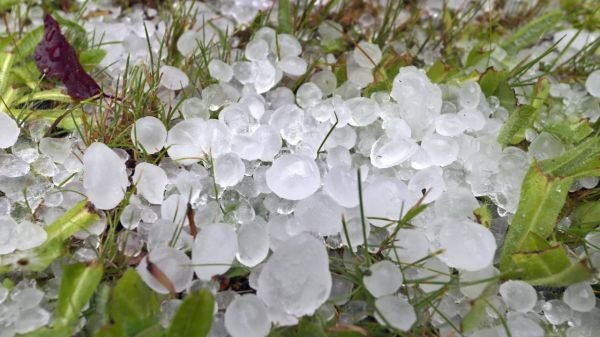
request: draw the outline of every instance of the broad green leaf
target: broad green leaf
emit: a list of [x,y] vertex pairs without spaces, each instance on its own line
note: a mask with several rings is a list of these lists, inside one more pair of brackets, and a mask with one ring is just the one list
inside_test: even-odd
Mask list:
[[438,60],[428,69],[427,74],[428,78],[434,83],[440,83],[446,76],[448,72],[449,67],[442,62],[441,60]]
[[474,210],[473,213],[475,215],[477,222],[486,227],[486,228],[490,228],[491,227],[492,215],[488,204],[487,203],[483,203],[480,207]]
[[87,323],[84,329],[89,336],[93,336],[97,334],[100,329],[104,326],[109,324],[110,320],[108,313],[108,302],[110,298],[112,288],[108,283],[104,283],[99,286],[98,290],[92,299],[90,304],[91,312],[87,317]]
[[510,112],[512,112],[516,106],[517,103],[515,93],[508,83],[508,74],[503,71],[497,71],[492,68],[490,68],[480,76],[479,83],[483,93],[487,96],[496,96],[499,100],[500,104]]
[[290,5],[289,0],[278,0],[278,31],[281,33],[286,33],[291,34],[293,31],[293,25]]
[[119,280],[116,285],[108,305],[108,310],[109,314],[115,323],[121,325],[126,335],[131,336],[141,332],[157,323],[160,307],[158,295],[149,288],[134,269],[128,269]]
[[521,105],[509,115],[508,119],[502,127],[497,137],[497,142],[503,146],[507,146],[513,144],[517,144],[522,141],[522,137],[520,134],[524,133],[525,129],[534,122],[536,109],[529,105]]
[[321,46],[321,50],[325,53],[334,53],[341,52],[345,50],[346,50],[347,46],[343,39],[328,39],[324,40],[321,40],[320,44]]
[[[525,136],[525,130],[533,125],[533,124],[537,119],[540,110],[547,98],[549,93],[550,87],[549,80],[542,78],[538,80],[535,86],[531,106],[527,105],[520,106],[514,111],[510,115],[504,126],[502,128],[498,136],[498,141],[501,145],[506,146],[510,144],[517,144],[524,140]],[[502,82],[499,87],[502,88]]]
[[30,31],[23,36],[23,38],[18,41],[15,47],[15,52],[19,57],[19,59],[23,59],[31,55],[43,37],[44,33],[44,29],[43,25]]
[[49,90],[34,92],[32,94],[23,96],[16,101],[15,104],[21,104],[34,101],[53,101],[69,103],[72,102],[72,98],[68,95],[63,93],[61,89],[53,89]]
[[164,328],[159,324],[156,324],[135,335],[135,337],[160,337],[165,336],[166,332]]
[[12,72],[13,78],[15,83],[20,83],[25,85],[33,90],[37,89],[39,86],[40,78],[41,74],[33,61],[20,66],[13,68]]
[[519,29],[513,34],[508,37],[501,45],[509,54],[513,54],[527,47],[541,39],[546,32],[556,27],[564,18],[564,13],[559,10],[555,10],[536,18]]
[[564,143],[569,144],[575,144],[580,142],[593,133],[593,129],[590,125],[589,121],[585,120],[581,120],[574,122],[565,122],[557,124],[552,124],[544,126],[544,131],[545,131],[553,135],[559,139]]
[[21,334],[17,336],[20,337],[61,337],[70,336],[72,333],[71,329],[67,327],[55,328],[50,328],[44,327],[23,335]]
[[583,238],[585,235],[594,230],[600,225],[600,201],[589,201],[585,202],[578,202],[570,216],[572,224],[568,229],[567,232]]
[[102,49],[92,49],[81,52],[79,56],[80,62],[86,71],[90,71],[102,61],[106,55],[106,51]]
[[544,171],[556,176],[560,176],[579,177],[597,175],[600,168],[599,162],[600,156],[600,137],[591,137],[581,143],[580,144],[557,157],[545,160],[539,163]]
[[516,213],[506,235],[502,249],[500,261],[500,268],[501,272],[507,272],[511,271],[512,261],[511,256],[516,253],[526,251],[525,243],[529,234],[532,233],[542,238],[546,238],[552,233],[559,214],[565,202],[568,191],[573,179],[548,175],[542,171],[540,165],[534,161],[525,177],[522,185],[520,197],[520,202]]
[[23,0],[0,0],[0,12],[2,12],[9,9],[15,5],[20,3]]
[[11,70],[15,60],[15,55],[11,53],[0,52],[0,95],[4,96],[5,88],[8,86]]
[[482,61],[489,58],[491,54],[491,51],[487,50],[483,50],[480,45],[477,45],[472,48],[467,57],[467,59],[464,66],[468,68],[476,66]]
[[126,337],[125,333],[121,325],[106,325],[108,326],[103,326],[97,333],[94,337]]
[[565,286],[587,280],[592,277],[592,273],[589,267],[582,261],[572,263],[567,254],[565,248],[558,244],[543,250],[530,252],[516,253],[511,257],[518,271],[520,278],[533,285],[556,286]]
[[208,335],[212,324],[214,308],[214,300],[212,295],[208,290],[204,289],[203,290],[189,294],[185,298],[183,302],[177,311],[167,332],[167,337],[204,337]]
[[66,240],[78,231],[86,229],[101,218],[93,206],[84,199],[48,226],[44,227],[48,236],[46,242],[39,246],[29,250],[17,252],[0,256],[0,275],[13,269],[24,271],[41,271],[48,267],[52,262],[63,254],[63,245]]
[[90,300],[101,280],[103,273],[103,268],[101,263],[93,262],[90,265],[78,264],[65,265],[63,271],[57,306],[55,312],[53,323],[54,327],[73,327],[78,323],[81,311]]
[[501,105],[508,110],[511,111],[516,107],[517,103],[516,95],[512,87],[508,83],[508,79],[503,80],[505,81],[500,82],[494,94],[498,98]]

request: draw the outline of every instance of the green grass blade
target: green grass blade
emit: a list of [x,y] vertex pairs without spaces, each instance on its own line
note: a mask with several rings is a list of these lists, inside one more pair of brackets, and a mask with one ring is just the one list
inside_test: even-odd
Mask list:
[[4,91],[7,86],[10,75],[11,69],[14,63],[15,59],[15,55],[11,53],[6,53],[0,52],[0,95],[4,97]]
[[289,0],[278,0],[278,32],[283,33],[291,34],[293,31],[293,25],[291,12]]
[[43,37],[44,33],[44,26],[39,26],[24,35],[22,39],[18,41],[15,47],[15,52],[21,60],[31,55]]
[[562,11],[557,10],[548,13],[537,18],[527,24],[521,28],[514,34],[505,40],[501,45],[509,54],[514,54],[526,47],[536,42],[548,31],[555,27],[563,20],[564,16]]

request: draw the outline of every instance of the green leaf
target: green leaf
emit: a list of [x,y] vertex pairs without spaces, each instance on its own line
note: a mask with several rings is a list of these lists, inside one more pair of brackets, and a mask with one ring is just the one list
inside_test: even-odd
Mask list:
[[589,120],[580,120],[573,122],[566,122],[555,124],[545,125],[543,130],[553,135],[559,139],[566,144],[575,144],[580,142],[593,133],[593,129],[590,125]]
[[58,328],[67,327],[74,327],[79,321],[80,313],[83,308],[90,300],[101,280],[103,273],[103,269],[102,264],[93,261],[90,265],[78,264],[64,265],[57,306],[55,312],[53,326]]
[[39,246],[30,250],[22,251],[4,255],[0,255],[0,275],[13,269],[24,271],[41,271],[47,268],[52,262],[63,254],[63,243],[70,237],[78,231],[86,229],[100,219],[99,215],[91,205],[84,199],[52,223],[44,228],[47,233],[47,238],[46,242]]
[[0,95],[4,97],[4,92],[9,82],[11,70],[15,60],[15,55],[11,53],[0,52]]
[[597,175],[600,168],[600,165],[598,161],[600,158],[600,137],[591,137],[559,156],[545,160],[540,163],[544,171],[554,175],[561,176],[580,177]]
[[57,328],[50,328],[44,327],[23,335],[17,335],[20,337],[61,337],[70,336],[72,333],[71,329],[67,327]]
[[514,54],[541,39],[546,32],[554,28],[563,20],[564,16],[563,12],[559,10],[555,10],[547,13],[533,20],[519,29],[513,34],[508,36],[508,37],[501,45],[503,49],[505,49],[508,54]]
[[512,263],[512,255],[519,252],[527,251],[526,243],[529,234],[532,233],[542,238],[547,238],[553,231],[559,214],[565,202],[568,191],[573,179],[548,175],[542,171],[540,165],[536,162],[534,162],[525,177],[522,186],[520,197],[520,202],[516,213],[506,235],[502,249],[500,261],[500,268],[501,272],[507,272],[511,271]]
[[102,49],[92,49],[81,52],[79,56],[80,62],[86,71],[90,71],[102,61],[106,55],[106,51]]
[[101,328],[109,323],[110,319],[108,313],[108,302],[110,298],[112,287],[108,284],[103,282],[100,286],[94,297],[92,298],[90,306],[91,312],[87,317],[87,323],[84,329],[87,333],[87,335],[92,336],[96,335]]
[[166,335],[168,337],[203,337],[208,335],[212,324],[214,308],[214,302],[212,294],[208,290],[204,289],[200,291],[192,293],[187,295],[175,315]]
[[31,93],[33,94],[26,95],[17,100],[14,104],[21,104],[30,102],[35,101],[53,101],[69,103],[72,102],[72,98],[68,95],[63,93],[61,89],[54,89],[50,90],[47,90],[35,92]]
[[347,46],[344,40],[342,39],[325,39],[320,42],[322,52],[325,53],[337,53],[346,50]]
[[15,47],[15,51],[19,58],[20,59],[24,59],[32,54],[39,43],[43,37],[44,33],[44,26],[39,26],[25,34],[22,39],[18,41]]
[[101,328],[95,336],[96,337],[126,337],[126,336],[121,325],[109,325]]
[[12,73],[15,83],[20,83],[25,85],[31,89],[34,90],[38,88],[41,74],[33,61],[20,66],[13,68]]
[[497,137],[497,142],[503,146],[520,143],[523,139],[524,132],[528,126],[534,122],[536,110],[534,107],[527,105],[521,105],[509,115],[508,119],[502,127]]
[[468,68],[476,66],[482,61],[489,58],[492,52],[492,51],[487,50],[483,50],[480,45],[477,45],[472,48],[467,57],[467,59],[464,66]]
[[134,269],[128,269],[119,280],[116,285],[108,305],[108,310],[109,314],[114,321],[123,328],[125,335],[130,336],[137,334],[154,325],[158,319],[160,308],[159,296],[149,288],[143,281]]
[[278,0],[278,31],[281,33],[286,33],[291,34],[293,31],[293,25],[291,12],[289,0]]
[[490,68],[480,76],[479,81],[482,91],[487,96],[496,96],[499,100],[500,104],[510,112],[513,111],[517,103],[515,93],[512,88],[508,83],[508,74],[503,71],[497,71],[492,68]]
[[592,273],[589,267],[582,261],[572,263],[567,254],[566,250],[559,244],[558,244],[543,250],[531,252],[517,253],[512,256],[512,260],[519,271],[519,277],[533,285],[554,286],[564,286],[588,280],[592,277]]
[[15,5],[19,4],[22,0],[0,0],[0,12],[6,11]]
[[578,236],[583,238],[585,235],[594,230],[600,225],[600,201],[590,201],[586,202],[578,202],[570,216],[572,223],[568,230],[568,232],[575,234]]
[[490,210],[489,205],[486,201],[478,208],[473,211],[478,223],[479,223],[487,228],[491,228],[492,215]]
[[448,73],[449,67],[442,62],[441,60],[437,60],[428,70],[427,73],[427,77],[434,83],[439,83],[446,77]]

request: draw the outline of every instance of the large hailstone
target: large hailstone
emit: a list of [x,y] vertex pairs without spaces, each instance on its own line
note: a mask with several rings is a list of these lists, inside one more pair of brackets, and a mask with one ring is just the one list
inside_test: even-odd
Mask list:
[[203,226],[201,230],[197,235],[192,250],[192,259],[194,271],[199,279],[204,280],[209,280],[215,275],[224,273],[229,269],[235,258],[238,250],[238,243],[235,229],[230,224],[220,223]]
[[160,204],[163,200],[165,189],[169,181],[167,176],[164,170],[158,166],[148,163],[141,163],[135,166],[135,172],[132,178],[138,192],[141,195],[149,202],[153,204]]
[[408,301],[408,300],[395,295],[389,295],[377,299],[375,302],[375,307],[377,310],[375,314],[375,318],[380,324],[385,326],[389,324],[392,327],[402,331],[408,331],[416,321],[417,319],[414,309]]
[[257,295],[271,308],[299,317],[305,315],[312,315],[329,297],[332,285],[332,280],[329,268],[329,259],[325,246],[317,239],[309,234],[302,233],[283,242],[263,266],[258,280]]
[[142,279],[147,285],[155,291],[162,294],[168,294],[170,290],[165,287],[164,282],[156,278],[157,275],[151,273],[152,268],[149,269],[148,260],[160,270],[173,286],[176,292],[180,292],[186,289],[192,281],[193,273],[190,260],[186,254],[177,249],[169,247],[161,247],[151,250],[148,254],[141,262],[136,269]]
[[0,148],[6,148],[10,147],[15,144],[20,133],[20,129],[14,120],[9,116],[4,113],[5,112],[0,111]]
[[255,294],[248,294],[236,297],[228,306],[225,313],[225,326],[229,334],[233,337],[263,337],[268,335],[271,327],[271,323],[268,317],[267,307]]
[[184,72],[179,69],[172,66],[166,65],[162,65],[159,71],[160,77],[160,84],[164,87],[170,90],[180,90],[186,88],[189,84],[189,78]]
[[417,140],[421,140],[428,130],[433,128],[436,117],[440,115],[442,103],[442,93],[439,87],[431,82],[424,72],[413,66],[400,68],[398,75],[394,79],[392,89],[390,96],[398,103],[402,117],[409,125],[414,134],[411,136]]
[[324,193],[320,192],[298,202],[295,208],[294,215],[296,222],[302,231],[318,233],[323,236],[338,234],[342,228],[342,209],[334,200]]
[[293,200],[300,200],[308,197],[317,191],[321,184],[320,173],[315,161],[307,156],[290,154],[286,154],[276,159],[271,167],[266,172],[266,182],[268,187],[278,196],[284,199]]
[[448,266],[468,271],[476,271],[487,267],[492,263],[497,246],[495,239],[489,229],[477,223],[467,220],[451,222],[444,225],[439,234],[439,243],[444,252],[439,256]]
[[86,195],[96,208],[105,210],[115,208],[123,198],[127,187],[129,183],[125,163],[116,153],[103,143],[96,142],[90,145],[86,150],[83,157],[83,163],[84,169],[83,180],[84,190]]
[[363,276],[363,282],[366,288],[373,296],[377,298],[395,293],[400,287],[402,285],[403,279],[400,269],[397,265],[387,260],[383,260],[374,264],[369,268],[370,274]]
[[167,131],[165,126],[157,117],[147,116],[136,120],[132,129],[131,134],[132,141],[138,148],[143,149],[149,154],[153,154],[161,150],[165,144],[167,136]]
[[166,145],[168,149],[167,151],[171,159],[183,165],[189,165],[197,162],[204,157],[204,152],[201,146],[202,139],[206,126],[205,121],[200,118],[191,118],[180,122],[169,130]]

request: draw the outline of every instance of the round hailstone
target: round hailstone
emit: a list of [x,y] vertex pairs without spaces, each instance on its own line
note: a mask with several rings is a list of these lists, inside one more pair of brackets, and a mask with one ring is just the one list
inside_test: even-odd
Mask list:
[[229,334],[233,337],[263,337],[268,335],[271,327],[271,323],[268,317],[267,308],[263,302],[254,294],[249,294],[236,297],[228,306],[225,313],[225,326]]
[[[192,263],[186,254],[174,248],[166,247],[161,247],[150,251],[136,269],[138,273],[147,285],[155,291],[161,294],[169,294],[169,289],[164,284],[166,280],[161,280],[160,273],[152,273],[152,265],[158,268],[171,284],[177,293],[186,289],[192,281],[193,276]],[[149,267],[149,261],[151,264]]]
[[0,254],[7,254],[13,252],[16,248],[15,241],[13,240],[14,230],[18,225],[12,218],[8,217],[0,217]]
[[423,201],[425,203],[429,203],[438,199],[446,189],[446,185],[443,176],[443,170],[437,166],[432,166],[419,171],[409,180],[408,189],[417,193],[422,193],[422,189],[428,192]]
[[266,59],[269,53],[269,48],[268,44],[265,40],[261,39],[253,39],[247,43],[245,50],[245,55],[248,60],[253,61],[257,61]]
[[383,260],[374,264],[369,268],[370,274],[365,275],[363,278],[363,282],[367,290],[376,298],[395,293],[400,287],[402,285],[403,279],[400,269],[397,265],[387,260]]
[[334,235],[339,233],[342,228],[342,208],[332,199],[324,193],[320,192],[298,202],[295,207],[294,216],[300,230],[307,232],[312,232],[317,233],[322,236]]
[[4,113],[5,112],[0,111],[0,148],[6,148],[10,147],[15,144],[17,140],[20,133],[20,129],[15,121],[11,117]]
[[441,111],[442,103],[442,93],[440,88],[429,80],[424,72],[413,66],[400,68],[398,75],[394,79],[392,89],[390,96],[398,103],[402,117],[409,125],[413,131],[413,138],[420,140],[428,131]]
[[502,284],[499,289],[499,292],[504,302],[513,309],[520,312],[526,313],[532,310],[536,304],[538,298],[536,290],[526,282],[517,280],[511,280]]
[[[396,220],[400,219],[402,209],[405,212],[417,203],[417,195],[413,192],[409,191],[405,184],[397,179],[387,178],[380,178],[367,183],[363,190],[363,199],[365,216],[382,218]],[[376,227],[382,227],[388,225],[391,221],[372,219],[368,221]]]
[[592,96],[596,97],[600,97],[600,70],[596,70],[588,75],[588,78],[586,79],[585,86],[587,90]]
[[296,93],[296,101],[299,106],[306,109],[307,108],[315,106],[317,103],[321,102],[323,95],[320,88],[315,84],[311,82],[308,82],[301,85],[298,89]]
[[[358,251],[358,246],[364,244],[365,238],[362,230],[363,228],[362,222],[359,217],[354,217],[346,220],[346,224],[345,231],[341,235],[342,241],[345,246],[351,247],[354,252]],[[371,231],[367,231],[366,236],[367,241]]]
[[238,243],[235,229],[230,224],[220,223],[203,226],[197,235],[192,250],[192,260],[195,272],[197,277],[202,280],[209,280],[215,275],[224,273],[229,269],[235,258],[238,250]]
[[184,72],[179,69],[172,66],[164,65],[159,69],[160,77],[160,85],[170,90],[181,90],[185,88],[189,85],[189,78]]
[[16,248],[20,250],[25,250],[33,248],[39,246],[45,242],[47,238],[47,232],[40,226],[36,224],[32,223],[28,221],[24,221],[16,225],[13,229],[13,241]]
[[375,306],[376,310],[375,315],[376,320],[382,325],[385,326],[389,325],[394,328],[403,331],[408,331],[416,321],[417,319],[414,309],[407,300],[395,295],[391,295],[379,298],[375,302]]
[[453,163],[458,157],[459,149],[459,145],[453,138],[432,134],[424,138],[421,144],[421,146],[429,156],[432,163],[443,167]]
[[330,95],[334,92],[337,87],[337,79],[333,72],[327,69],[325,69],[315,73],[311,76],[311,82],[316,84],[320,88],[322,93],[325,98]]
[[[38,307],[33,307],[19,312],[18,318],[13,325],[14,331],[19,334],[25,334],[31,332],[44,326],[48,324],[52,315],[49,312],[42,308]],[[12,335],[9,330],[7,337]]]
[[538,160],[542,160],[549,159],[555,157],[559,155],[565,151],[565,145],[557,138],[551,134],[546,132],[543,132],[536,136],[528,147],[528,153],[534,157]]
[[124,197],[126,189],[129,183],[125,162],[112,150],[104,144],[96,142],[90,145],[86,150],[83,157],[83,164],[84,168],[83,179],[83,184],[85,193],[89,200],[99,209],[107,210],[116,207]]
[[188,196],[183,196],[179,194],[172,194],[166,199],[162,203],[160,208],[161,214],[161,218],[172,222],[176,224],[181,224],[187,221],[186,214],[187,207],[188,203]]
[[261,60],[253,63],[252,69],[254,72],[254,85],[257,94],[262,94],[268,92],[277,82],[277,70],[271,62],[267,60]]
[[240,182],[244,176],[245,172],[245,166],[242,160],[237,154],[233,153],[228,153],[220,156],[214,159],[214,175],[215,181],[218,185],[222,187],[226,187],[233,186]]
[[281,156],[274,161],[272,166],[266,172],[266,182],[269,188],[279,197],[290,200],[300,200],[308,197],[317,191],[321,184],[320,172],[314,160],[306,156],[290,154],[286,154]]
[[157,118],[149,116],[147,117],[142,117],[136,121],[132,129],[131,134],[132,142],[139,148],[144,150],[149,154],[153,154],[159,151],[164,147],[167,137],[167,130],[163,123]]
[[332,280],[329,268],[329,259],[326,248],[321,241],[308,234],[304,233],[290,238],[281,244],[264,265],[258,279],[257,295],[269,307],[297,317],[313,314],[329,297],[332,285]]
[[62,164],[71,153],[71,149],[72,143],[69,138],[42,138],[39,143],[39,149],[40,153],[45,155],[51,158],[54,162]]
[[279,61],[277,65],[283,72],[289,75],[294,76],[301,76],[306,72],[308,65],[305,59],[301,57],[295,56],[287,56]]
[[302,47],[300,43],[296,37],[290,34],[278,34],[276,42],[274,38],[270,44],[271,51],[275,54],[283,58],[287,56],[299,56],[302,51]]
[[370,154],[370,157],[372,165],[378,168],[388,168],[400,164],[408,159],[417,151],[418,147],[416,143],[413,139],[399,136],[395,136],[383,135],[373,143]]
[[444,225],[439,234],[439,239],[440,247],[444,250],[440,257],[448,266],[468,271],[476,271],[488,267],[492,262],[497,247],[495,239],[489,229],[479,224],[469,220],[462,220],[464,221],[451,222]]
[[233,75],[232,67],[222,61],[217,59],[213,59],[208,66],[209,73],[211,77],[220,81],[224,82],[228,82],[232,79]]
[[567,321],[572,317],[573,313],[572,309],[563,301],[559,299],[556,299],[545,302],[542,307],[544,313],[544,317],[553,325],[559,325]]
[[576,311],[583,312],[589,312],[593,310],[596,306],[596,298],[593,290],[589,283],[585,282],[575,284],[571,285],[567,288],[563,294],[563,301],[571,308]]
[[350,168],[341,166],[338,165],[329,170],[324,180],[324,192],[328,194],[332,199],[340,205],[346,208],[351,208],[356,207],[359,203],[357,176],[356,172]]
[[458,102],[463,108],[474,109],[478,106],[480,99],[482,95],[481,89],[478,83],[474,81],[468,81],[458,89]]
[[379,117],[378,113],[380,110],[380,108],[376,101],[368,98],[362,97],[356,97],[350,99],[345,102],[346,107],[350,112],[350,119],[348,123],[352,126],[361,127],[369,125],[375,121]]
[[238,231],[238,250],[236,257],[239,262],[248,267],[253,267],[257,265],[267,257],[269,250],[269,237],[266,222],[261,218],[257,218],[252,222],[242,225]]
[[204,153],[211,154],[213,158],[215,158],[223,154],[230,152],[232,135],[230,130],[221,120],[210,119],[205,123],[205,127],[198,141],[199,142]]
[[232,133],[237,134],[241,134],[246,135],[250,133],[250,126],[251,120],[250,113],[247,107],[242,104],[232,104],[225,107],[219,114],[219,120],[229,128]]
[[124,228],[132,230],[137,228],[141,220],[142,216],[142,210],[139,206],[129,203],[131,204],[127,205],[121,214],[120,219],[121,224]]
[[262,125],[256,129],[252,136],[256,140],[262,145],[262,151],[259,159],[264,162],[272,162],[276,154],[278,154],[282,146],[282,142],[280,134],[276,129],[271,126],[267,125]]
[[166,145],[168,150],[167,151],[171,159],[183,165],[189,165],[197,162],[204,157],[204,152],[200,146],[201,138],[206,128],[206,124],[204,120],[199,118],[191,118],[180,122],[169,130]]
[[453,137],[461,134],[468,128],[462,117],[455,113],[445,113],[436,118],[435,125],[435,129],[437,133],[443,136]]
[[133,183],[136,187],[137,192],[152,204],[158,204],[162,203],[164,197],[164,193],[169,180],[164,170],[158,166],[148,163],[139,163],[135,168],[135,172],[132,178]]
[[181,35],[177,41],[176,45],[177,49],[180,53],[186,57],[191,56],[198,47],[198,42],[202,40],[202,33],[194,30],[188,30]]
[[387,252],[388,257],[394,260],[399,260],[396,262],[410,264],[423,259],[429,254],[429,241],[424,233],[413,229],[409,229],[401,228],[395,236],[394,247]]
[[184,119],[199,118],[207,121],[210,117],[210,111],[207,105],[201,98],[195,97],[189,97],[182,101],[179,107],[179,109],[183,115]]
[[382,58],[382,53],[380,49],[377,45],[363,41],[361,41],[353,51],[353,55],[354,59],[358,65],[365,68],[371,69],[381,62]]

